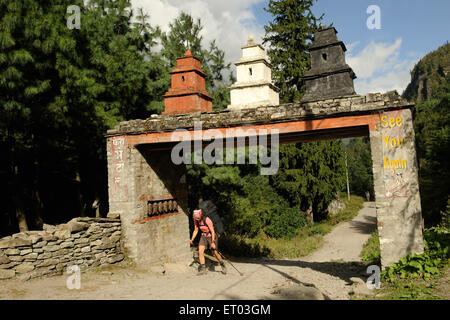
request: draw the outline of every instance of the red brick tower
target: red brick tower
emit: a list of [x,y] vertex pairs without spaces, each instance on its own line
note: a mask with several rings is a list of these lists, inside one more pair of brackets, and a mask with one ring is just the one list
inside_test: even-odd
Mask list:
[[185,56],[177,59],[177,66],[170,72],[171,76],[171,87],[164,96],[165,100],[165,110],[163,114],[180,114],[199,112],[207,111],[206,112],[212,111],[212,98],[205,89],[205,79],[206,75],[202,70],[200,60],[192,55],[189,49],[185,55]]

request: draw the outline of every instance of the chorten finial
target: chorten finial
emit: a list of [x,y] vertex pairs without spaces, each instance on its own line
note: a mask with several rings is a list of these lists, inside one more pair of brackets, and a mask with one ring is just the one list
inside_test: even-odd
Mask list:
[[247,45],[254,45],[254,37],[251,33],[248,37],[248,40]]

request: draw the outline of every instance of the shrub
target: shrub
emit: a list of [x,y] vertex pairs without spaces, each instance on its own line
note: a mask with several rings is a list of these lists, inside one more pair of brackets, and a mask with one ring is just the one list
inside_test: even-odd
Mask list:
[[442,227],[434,227],[424,230],[424,238],[425,250],[423,254],[411,254],[403,258],[397,263],[392,265],[381,273],[384,281],[393,282],[398,276],[402,279],[415,278],[422,278],[426,280],[433,277],[440,275],[440,269],[448,264],[450,245],[450,238],[449,229]]
[[362,260],[363,261],[372,262],[373,264],[377,264],[380,262],[381,256],[380,258],[380,253],[379,240],[378,231],[376,230],[367,241],[363,246],[360,256]]
[[296,230],[300,228],[308,225],[308,221],[305,214],[293,208],[285,207],[286,208],[281,208],[280,212],[276,212],[273,214],[269,225],[267,225],[264,231],[268,236],[276,238],[281,238],[290,239],[296,234]]

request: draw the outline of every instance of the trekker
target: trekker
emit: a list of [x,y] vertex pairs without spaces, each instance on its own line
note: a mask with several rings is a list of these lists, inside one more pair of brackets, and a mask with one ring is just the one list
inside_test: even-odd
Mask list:
[[197,208],[193,213],[194,222],[195,226],[192,237],[190,241],[191,246],[200,228],[201,232],[201,237],[199,243],[198,252],[200,264],[199,271],[199,275],[206,274],[207,270],[205,260],[204,252],[207,247],[210,248],[213,254],[219,262],[221,266],[223,275],[227,273],[226,267],[222,258],[218,252],[218,237],[215,232],[214,227],[212,220],[208,217],[203,218],[202,210]]

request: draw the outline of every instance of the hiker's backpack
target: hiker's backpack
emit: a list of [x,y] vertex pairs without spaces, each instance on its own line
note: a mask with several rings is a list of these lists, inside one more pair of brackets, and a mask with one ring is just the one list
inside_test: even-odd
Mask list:
[[208,200],[205,201],[201,202],[199,205],[199,209],[201,209],[203,214],[203,218],[204,220],[207,216],[208,217],[212,220],[214,227],[215,233],[219,235],[219,236],[223,235],[225,231],[224,228],[222,219],[218,213],[218,209],[217,208],[212,201]]

